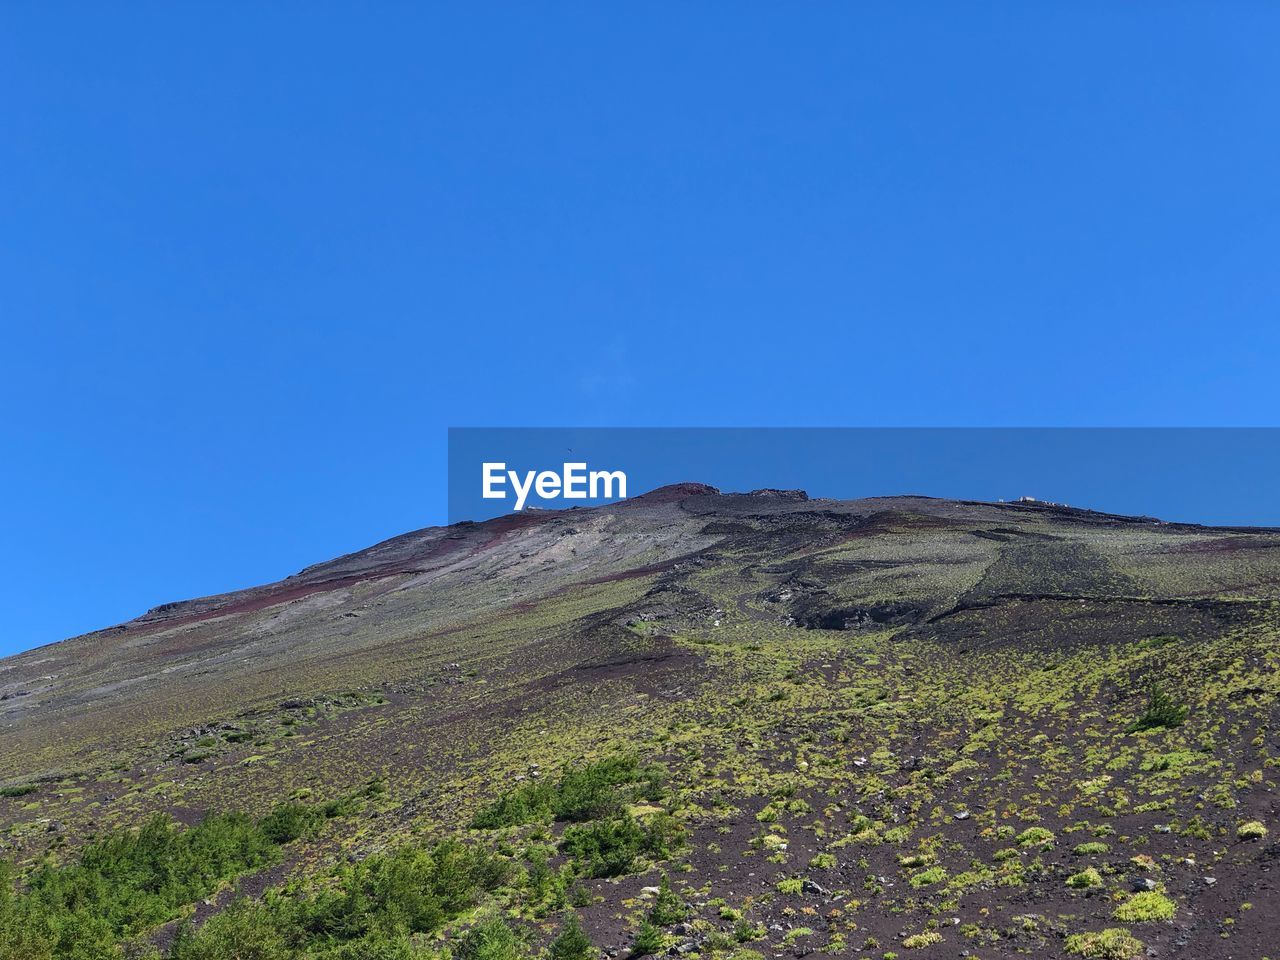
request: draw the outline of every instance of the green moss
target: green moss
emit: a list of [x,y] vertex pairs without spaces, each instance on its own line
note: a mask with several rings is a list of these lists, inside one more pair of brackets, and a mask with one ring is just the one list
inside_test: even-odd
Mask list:
[[1085,889],[1099,887],[1103,885],[1102,875],[1092,866],[1080,872],[1072,875],[1066,881],[1067,886],[1076,889]]
[[1115,919],[1131,922],[1144,922],[1173,919],[1176,911],[1176,904],[1163,894],[1155,891],[1149,891],[1134,894],[1114,910]]
[[942,935],[935,931],[926,931],[904,938],[902,946],[907,949],[920,949],[943,942]]
[[1078,845],[1073,849],[1073,853],[1077,855],[1084,856],[1099,855],[1107,853],[1110,849],[1108,844],[1098,841],[1090,841]]
[[1249,840],[1262,839],[1266,837],[1268,831],[1265,825],[1259,821],[1250,821],[1240,825],[1237,829],[1237,837],[1242,840]]
[[1037,826],[1026,829],[1018,835],[1015,841],[1018,847],[1045,846],[1051,845],[1055,839],[1054,833],[1046,828]]
[[1068,953],[1092,960],[1134,960],[1144,952],[1144,945],[1124,928],[1110,928],[1099,932],[1083,933],[1070,936],[1066,939],[1065,948]]
[[942,866],[936,866],[911,876],[909,881],[911,886],[918,889],[941,881],[946,878],[947,872]]

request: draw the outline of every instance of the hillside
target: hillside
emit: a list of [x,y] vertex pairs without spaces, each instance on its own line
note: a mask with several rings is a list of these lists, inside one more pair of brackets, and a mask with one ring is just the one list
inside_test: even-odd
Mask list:
[[[791,490],[730,494],[687,483],[608,507],[527,513],[411,533],[256,589],[161,606],[130,622],[0,661],[0,857],[16,864],[18,899],[0,897],[0,943],[20,958],[113,956],[103,941],[189,958],[434,957],[442,950],[489,960],[534,954],[579,916],[596,956],[673,951],[685,956],[995,957],[1280,956],[1276,780],[1280,778],[1280,530],[1205,528],[1034,503],[993,504],[906,497],[827,502]],[[191,829],[205,817],[232,813],[269,824],[263,846],[193,880],[149,885],[169,899],[77,942],[56,910],[107,913],[98,893],[63,896],[86,843],[107,887],[147,886],[110,872],[128,854],[100,852],[157,813]],[[386,890],[406,851],[435,851],[418,888],[434,890],[447,856],[433,845],[456,838],[474,858],[466,890],[411,909]],[[322,891],[347,890],[343,914]]]

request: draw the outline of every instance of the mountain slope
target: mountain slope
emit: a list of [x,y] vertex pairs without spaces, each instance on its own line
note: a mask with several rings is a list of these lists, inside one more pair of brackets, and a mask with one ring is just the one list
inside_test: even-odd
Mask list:
[[[289,798],[311,804],[362,795],[360,812],[334,819],[316,839],[291,845],[282,864],[244,880],[248,893],[429,834],[487,843],[526,837],[530,827],[468,830],[472,814],[506,792],[621,749],[667,768],[660,803],[687,834],[682,851],[661,859],[695,916],[665,932],[692,952],[877,956],[906,948],[923,956],[1057,954],[1089,943],[1067,938],[1119,927],[1165,955],[1260,956],[1277,932],[1272,840],[1236,837],[1242,823],[1274,825],[1280,531],[1196,527],[1034,503],[986,504],[907,497],[817,502],[791,490],[728,495],[690,483],[604,508],[522,514],[408,534],[257,589],[163,606],[125,624],[0,661],[0,787],[3,854],[21,863],[161,812],[188,823],[215,809],[263,813]],[[559,824],[549,830],[555,856],[583,891],[581,913],[596,946],[628,950],[655,874],[640,857],[621,879],[585,876]],[[1133,731],[1155,680],[1188,711],[1184,724]],[[1141,880],[1174,906],[1173,921],[1117,920]],[[503,902],[541,938],[549,922],[524,888]],[[233,896],[229,890],[191,906],[197,921],[220,911]]]

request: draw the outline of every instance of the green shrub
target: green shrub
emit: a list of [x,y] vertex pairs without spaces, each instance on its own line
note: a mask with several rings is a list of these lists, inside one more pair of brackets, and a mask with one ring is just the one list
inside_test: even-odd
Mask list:
[[616,787],[644,782],[645,793],[653,793],[656,768],[641,768],[633,757],[621,756],[607,759],[584,767],[571,769],[562,776],[553,794],[551,805],[555,819],[561,821],[580,822],[615,815],[625,801]]
[[[247,942],[300,944],[318,948],[326,960],[407,960],[421,956],[413,947],[412,936],[437,934],[444,925],[476,907],[483,896],[510,880],[511,867],[497,856],[451,839],[429,846],[411,845],[338,869],[312,893],[271,893],[259,903],[242,902],[210,920],[195,933],[179,937],[169,960],[240,960],[240,955],[218,953],[230,931],[254,931],[255,937],[243,936]],[[523,956],[524,946],[513,931],[482,923],[459,943],[459,955],[478,960],[506,960]],[[248,953],[244,960],[275,960],[275,955]],[[297,958],[296,950],[283,956]]]
[[50,927],[45,917],[35,915],[24,900],[16,895],[10,869],[7,864],[0,863],[0,956],[20,960],[54,960],[55,933]]
[[628,812],[618,817],[572,826],[565,830],[562,841],[562,849],[577,861],[579,868],[589,877],[619,876],[631,871],[637,857],[644,854],[656,859],[664,859],[678,848],[683,832],[678,822],[668,815],[659,814],[642,823]]
[[659,953],[666,947],[666,937],[660,929],[646,919],[639,928],[632,944],[631,955],[635,957],[654,955]]
[[1179,726],[1185,721],[1188,713],[1188,707],[1179,704],[1163,691],[1158,683],[1152,683],[1149,689],[1148,702],[1144,710],[1128,728],[1130,732],[1134,732],[1160,728],[1171,728]]
[[347,794],[323,804],[319,809],[322,816],[326,819],[335,819],[354,815],[364,808],[366,801],[362,790],[355,793]]
[[525,953],[525,946],[523,940],[515,930],[501,918],[494,918],[479,924],[467,931],[459,943],[456,952],[457,960],[523,960]]
[[23,891],[15,891],[7,873],[0,882],[0,942],[13,957],[97,958],[118,956],[118,945],[178,916],[184,907],[206,897],[227,880],[278,861],[278,848],[258,823],[239,813],[207,816],[201,823],[186,830],[162,817],[154,817],[137,830],[121,830],[83,848],[76,862],[61,866],[46,863],[27,877]]
[[476,829],[493,829],[550,819],[553,789],[553,784],[546,782],[533,782],[525,784],[505,794],[496,801],[475,814],[471,826]]
[[812,928],[805,926],[796,926],[787,930],[782,939],[781,943],[785,946],[791,945],[801,938],[813,936],[815,932]]
[[278,807],[260,821],[259,826],[270,841],[276,844],[285,844],[301,838],[314,836],[319,830],[321,822],[324,818],[322,812],[315,808],[294,804],[285,804]]
[[560,908],[563,904],[564,892],[568,878],[551,868],[550,859],[554,851],[553,847],[540,844],[530,845],[525,855],[528,866],[524,879],[525,897],[538,913],[543,907]]
[[616,876],[629,872],[645,841],[645,832],[637,820],[630,815],[569,828],[564,833],[563,850],[578,861],[586,875],[592,877]]
[[581,822],[618,816],[629,799],[658,799],[662,792],[663,770],[655,765],[641,766],[634,757],[623,755],[608,758],[588,765],[567,770],[557,782],[537,781],[523,784],[475,814],[471,827],[478,829],[492,829],[549,820]]
[[569,909],[565,914],[563,923],[557,935],[548,946],[547,960],[591,960],[599,955],[583,929],[577,913]]
[[198,937],[186,926],[181,928],[169,954],[170,960],[291,960],[297,955],[288,946],[281,931],[266,907],[257,901],[240,900],[211,918],[201,929]]
[[689,916],[690,910],[670,885],[667,875],[664,873],[661,877],[657,896],[648,916],[650,922],[660,927],[666,927],[684,920]]
[[429,847],[411,845],[387,854],[374,856],[352,866],[340,875],[341,900],[335,902],[325,892],[316,896],[312,913],[323,917],[336,912],[348,926],[366,930],[393,920],[414,933],[433,933],[445,923],[474,906],[482,893],[495,889],[510,876],[510,867],[494,855],[454,840],[446,840]]

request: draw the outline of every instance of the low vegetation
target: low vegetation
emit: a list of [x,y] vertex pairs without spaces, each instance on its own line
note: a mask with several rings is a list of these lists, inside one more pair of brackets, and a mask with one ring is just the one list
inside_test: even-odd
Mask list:
[[1103,886],[1103,878],[1097,869],[1090,867],[1069,877],[1066,882],[1067,886],[1076,889],[1088,889]]
[[1116,908],[1114,915],[1119,920],[1130,922],[1143,922],[1173,919],[1176,911],[1176,904],[1163,894],[1155,891],[1148,891],[1134,894]]
[[[410,955],[420,937],[438,933],[444,925],[472,909],[511,878],[512,864],[482,849],[451,839],[427,846],[408,845],[392,853],[371,856],[332,875],[327,883],[307,892],[273,894],[260,901],[241,900],[194,932],[183,930],[171,951],[171,960],[231,960],[239,954],[226,952],[228,943],[294,944],[307,957],[344,958]],[[523,956],[519,940],[511,929],[491,924],[477,928],[460,945],[460,955],[491,959],[506,956]],[[282,949],[278,956],[298,956]]]
[[1092,960],[1133,960],[1143,954],[1144,947],[1141,941],[1131,935],[1128,930],[1120,928],[1109,928],[1102,931],[1076,934],[1067,938],[1065,946],[1068,953]]
[[555,782],[537,780],[521,785],[479,811],[472,820],[472,827],[479,829],[494,829],[551,820],[577,822],[600,819],[620,814],[629,801],[641,799],[651,801],[660,799],[663,770],[655,765],[641,766],[633,756],[620,755],[583,766],[570,768]]
[[1237,829],[1237,835],[1240,840],[1259,840],[1264,839],[1267,835],[1268,831],[1265,825],[1259,821],[1250,821],[1240,825]]
[[9,952],[0,949],[0,957],[113,957],[121,942],[135,940],[151,929],[178,916],[182,908],[215,892],[220,886],[239,875],[278,862],[281,844],[290,840],[280,828],[281,821],[294,818],[291,812],[277,811],[258,822],[239,814],[212,815],[191,829],[183,829],[161,817],[154,818],[135,831],[126,829],[85,847],[76,862],[62,867],[49,862],[32,872],[17,891],[10,875],[0,879],[0,942]]
[[1147,705],[1137,719],[1131,724],[1129,729],[1134,732],[1165,728],[1173,728],[1182,725],[1187,718],[1188,707],[1177,702],[1157,683],[1152,683],[1148,695]]

